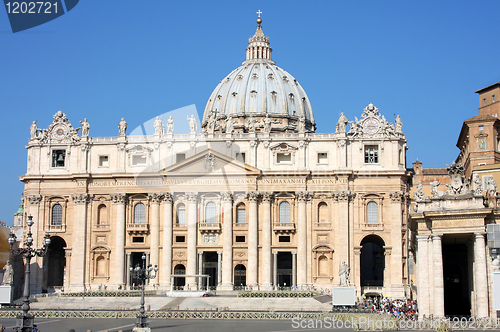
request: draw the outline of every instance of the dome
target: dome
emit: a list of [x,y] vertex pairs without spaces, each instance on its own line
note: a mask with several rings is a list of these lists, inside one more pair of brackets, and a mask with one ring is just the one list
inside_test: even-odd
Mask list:
[[249,45],[246,50],[246,59],[241,66],[233,71],[219,83],[208,100],[204,113],[202,125],[205,132],[226,132],[227,121],[231,121],[230,128],[237,132],[306,132],[315,130],[314,118],[310,102],[304,90],[295,78],[285,70],[277,66],[271,59],[272,50],[269,44],[269,38],[264,35],[260,23],[254,36],[249,38]]

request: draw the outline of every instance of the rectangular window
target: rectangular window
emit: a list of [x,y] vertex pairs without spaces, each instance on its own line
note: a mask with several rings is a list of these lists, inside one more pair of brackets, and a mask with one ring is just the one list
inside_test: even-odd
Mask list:
[[484,130],[484,126],[482,125],[480,125],[479,128],[480,131],[483,131]]
[[65,167],[65,150],[53,150],[52,153],[52,167]]
[[177,221],[179,226],[185,226],[186,222],[186,210],[184,209],[179,209],[177,213]]
[[318,153],[317,158],[317,163],[320,164],[328,164],[328,157],[327,153]]
[[142,166],[146,165],[147,161],[147,156],[139,155],[135,155],[133,156],[132,157],[132,165],[135,166]]
[[278,153],[277,156],[277,161],[276,159],[277,164],[291,164],[291,153]]
[[237,211],[237,215],[236,217],[237,223],[246,223],[246,210],[243,208],[238,208]]
[[176,163],[178,163],[186,159],[186,157],[185,153],[177,153],[176,156]]
[[279,242],[290,242],[290,236],[279,236]]
[[185,236],[176,236],[176,242],[179,243],[184,243],[185,241]]
[[244,242],[245,242],[245,236],[236,236],[235,242],[241,242],[239,243]]
[[492,95],[492,103],[495,103],[495,95]]
[[378,146],[374,145],[369,145],[365,146],[365,163],[378,163]]
[[99,156],[99,167],[109,167],[109,163],[108,156]]
[[237,160],[244,163],[246,162],[245,159],[245,153],[241,152],[242,153],[236,153],[236,160]]
[[486,106],[486,98],[483,98],[483,107]]
[[133,243],[144,243],[144,237],[133,237],[132,240]]

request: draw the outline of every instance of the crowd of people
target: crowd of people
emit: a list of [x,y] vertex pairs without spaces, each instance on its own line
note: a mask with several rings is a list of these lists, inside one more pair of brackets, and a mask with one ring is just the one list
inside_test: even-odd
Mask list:
[[365,309],[370,310],[377,313],[385,313],[390,314],[396,317],[413,319],[418,315],[418,309],[416,300],[412,300],[396,299],[384,297],[365,297],[364,294],[362,299],[358,300],[357,305],[358,309]]

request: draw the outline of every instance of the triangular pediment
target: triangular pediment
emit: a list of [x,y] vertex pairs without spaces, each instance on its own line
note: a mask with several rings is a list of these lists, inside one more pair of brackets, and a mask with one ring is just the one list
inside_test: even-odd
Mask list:
[[232,175],[258,175],[262,172],[259,169],[232,158],[210,149],[206,150],[175,164],[168,167],[162,171],[167,175],[173,175],[177,174],[182,175],[190,175],[188,174],[197,175],[219,175],[223,176]]

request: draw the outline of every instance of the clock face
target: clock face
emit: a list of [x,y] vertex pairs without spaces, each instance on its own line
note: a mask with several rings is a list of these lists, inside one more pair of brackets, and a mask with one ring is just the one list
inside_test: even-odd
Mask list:
[[370,120],[365,121],[364,126],[363,128],[365,132],[369,134],[373,134],[377,132],[379,128],[379,123],[377,120],[373,119],[368,119]]
[[52,131],[52,133],[54,137],[59,139],[63,138],[66,134],[67,130],[65,126],[61,125],[57,125],[59,126],[54,127]]

